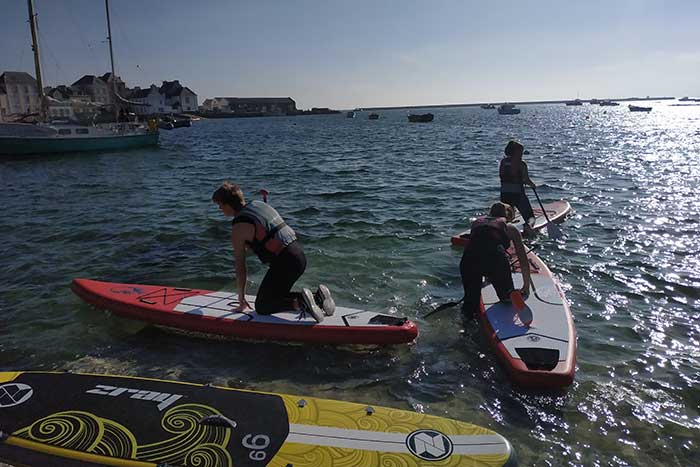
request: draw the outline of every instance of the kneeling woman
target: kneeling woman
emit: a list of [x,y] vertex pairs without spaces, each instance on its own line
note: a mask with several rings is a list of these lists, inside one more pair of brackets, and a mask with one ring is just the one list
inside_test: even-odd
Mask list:
[[465,294],[463,310],[466,317],[476,317],[480,310],[480,301],[483,276],[487,278],[496,291],[500,301],[510,301],[510,294],[514,289],[509,258],[506,252],[512,241],[520,264],[524,282],[521,292],[524,297],[528,293],[530,286],[530,270],[526,252],[519,230],[507,221],[513,218],[513,210],[509,205],[499,202],[491,206],[489,216],[482,216],[472,222],[469,242],[464,251],[460,264],[460,271]]
[[309,313],[320,323],[323,319],[323,314],[332,315],[335,309],[335,305],[328,289],[325,285],[320,285],[315,295],[308,289],[303,289],[301,294],[291,292],[291,288],[306,269],[306,258],[293,229],[287,225],[277,211],[266,203],[256,200],[246,203],[242,191],[237,185],[226,182],[211,196],[226,217],[233,217],[231,237],[235,260],[237,291],[241,311],[251,308],[245,297],[247,279],[246,256],[246,248],[250,248],[269,269],[259,287],[255,303],[255,311],[260,314],[268,314],[300,308],[300,298]]

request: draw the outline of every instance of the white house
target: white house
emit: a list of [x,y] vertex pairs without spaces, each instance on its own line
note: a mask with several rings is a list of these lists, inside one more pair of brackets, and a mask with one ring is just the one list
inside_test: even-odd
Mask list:
[[0,75],[0,121],[4,121],[11,115],[18,115],[39,112],[41,103],[39,98],[36,81],[32,76],[25,72],[5,72]]
[[164,81],[160,88],[160,92],[165,96],[165,103],[171,108],[173,112],[181,112],[194,111],[198,110],[197,94],[187,87],[183,87],[177,79],[173,81]]
[[152,84],[149,88],[142,89],[138,87],[133,90],[129,96],[130,101],[141,103],[145,105],[132,105],[131,107],[134,113],[138,115],[147,115],[159,113],[167,113],[171,112],[171,108],[165,104],[166,98],[160,91],[158,87]]

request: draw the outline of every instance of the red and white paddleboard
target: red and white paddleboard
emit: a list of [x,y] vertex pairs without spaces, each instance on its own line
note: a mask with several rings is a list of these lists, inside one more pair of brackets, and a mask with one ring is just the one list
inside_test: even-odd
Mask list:
[[[567,201],[562,200],[543,204],[546,210],[547,215],[552,223],[559,223],[563,222],[566,216],[571,210],[570,204]],[[538,207],[533,209],[535,216],[535,222],[532,228],[537,231],[543,229],[547,224],[547,220],[544,215],[542,209]],[[453,246],[465,246],[468,242],[469,230],[467,230],[451,237],[451,242]],[[523,231],[524,221],[520,213],[517,213],[511,224],[515,225],[521,232]]]
[[[88,303],[108,310],[117,315],[158,325],[190,331],[229,336],[245,339],[324,343],[333,344],[397,344],[411,342],[418,336],[417,325],[406,318],[337,306],[334,315],[325,317],[321,323],[317,323],[311,315],[292,310],[268,315],[260,315],[253,310],[237,311],[239,305],[236,293],[150,285],[112,283],[85,279],[74,279],[70,289]],[[255,296],[247,296],[248,303],[254,304]]]
[[[532,320],[528,327],[529,316],[522,319],[519,313],[511,303],[500,302],[494,289],[490,284],[483,288],[480,319],[482,328],[491,347],[499,360],[506,368],[513,382],[522,387],[539,388],[559,388],[567,386],[573,382],[576,362],[576,335],[572,315],[560,285],[545,264],[532,251],[527,254],[530,265],[531,279],[534,286],[525,300],[525,304],[532,313]],[[512,273],[515,287],[519,289],[524,285],[519,263],[515,261]],[[516,257],[511,247],[509,251],[512,262]]]

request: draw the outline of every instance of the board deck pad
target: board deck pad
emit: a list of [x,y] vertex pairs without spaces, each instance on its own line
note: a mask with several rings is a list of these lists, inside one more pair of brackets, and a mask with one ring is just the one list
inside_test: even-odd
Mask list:
[[[71,286],[72,290],[85,301],[125,317],[180,329],[252,339],[349,344],[391,344],[412,342],[418,334],[417,326],[408,319],[392,315],[338,306],[333,316],[326,316],[319,324],[309,313],[295,310],[283,310],[277,313],[266,315],[257,313],[253,308],[240,312],[237,293],[151,285],[123,284],[75,278]],[[250,305],[255,303],[255,296],[245,296]]]
[[[406,466],[515,466],[512,449],[507,440],[491,430],[464,422],[401,410],[321,399],[231,389],[205,385],[116,376],[42,372],[0,373],[0,461],[21,463],[30,459],[41,459],[44,465],[56,466],[89,465],[212,467],[242,467],[265,466],[277,467]],[[219,424],[201,423],[207,417],[217,419]]]
[[[496,348],[496,354],[516,381],[524,386],[559,387],[569,385],[573,381],[576,356],[576,339],[572,316],[560,285],[546,266],[531,250],[527,255],[531,273],[531,281],[534,286],[524,301],[532,312],[533,319],[529,327],[521,321],[515,308],[510,302],[500,302],[493,286],[488,283],[482,290],[482,310],[481,317],[491,345]],[[520,266],[517,261],[513,262],[517,257],[511,247],[509,254],[512,265],[513,282],[516,289],[522,288],[523,280]]]
[[[559,223],[563,222],[566,216],[571,210],[570,204],[567,201],[561,200],[549,203],[544,203],[543,205],[550,220],[554,223]],[[532,227],[536,231],[541,230],[547,226],[547,219],[544,215],[543,210],[539,207],[535,207],[533,211],[535,215],[535,221]],[[466,246],[469,230],[467,230],[451,237],[451,242],[453,246]],[[522,233],[525,221],[520,213],[516,211],[516,215],[510,223],[516,227]]]

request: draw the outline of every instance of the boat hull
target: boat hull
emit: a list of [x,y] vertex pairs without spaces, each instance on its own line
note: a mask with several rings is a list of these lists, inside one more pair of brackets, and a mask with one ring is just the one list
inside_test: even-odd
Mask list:
[[159,136],[157,132],[133,135],[69,138],[45,137],[0,137],[0,154],[11,155],[19,155],[99,151],[128,149],[140,147],[157,145]]

